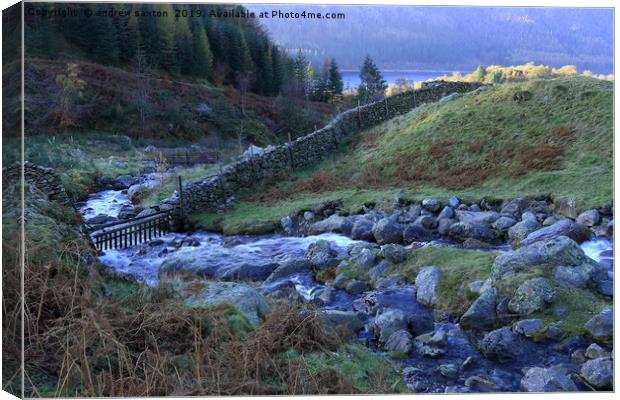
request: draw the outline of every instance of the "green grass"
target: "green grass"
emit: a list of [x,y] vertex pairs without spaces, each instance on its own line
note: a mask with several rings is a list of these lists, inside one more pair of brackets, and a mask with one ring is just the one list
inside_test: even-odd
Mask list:
[[437,301],[436,308],[458,316],[463,314],[469,307],[475,298],[471,296],[467,288],[468,283],[487,278],[490,273],[492,264],[496,256],[496,253],[443,247],[429,247],[415,248],[409,252],[407,260],[401,264],[394,265],[385,275],[397,273],[403,275],[409,282],[414,282],[419,270],[426,266],[437,266],[441,271],[437,291]]
[[289,178],[260,185],[253,193],[239,196],[237,206],[221,214],[196,216],[195,221],[199,226],[217,229],[229,234],[262,232],[274,229],[282,216],[315,207],[321,201],[342,200],[346,207],[354,210],[366,201],[389,204],[395,193],[401,190],[414,201],[429,197],[445,200],[455,194],[465,201],[477,201],[483,198],[510,199],[516,197],[550,195],[554,198],[575,197],[579,209],[584,209],[612,204],[613,152],[613,88],[610,82],[586,77],[568,77],[549,80],[541,80],[497,85],[477,93],[462,94],[447,102],[429,104],[366,131],[344,144],[331,158],[311,167],[289,173]]
[[[376,353],[361,345],[355,344],[348,344],[339,349],[339,351],[334,353],[315,353],[304,356],[304,359],[309,372],[314,374],[321,370],[328,369],[334,369],[350,379],[355,390],[360,393],[401,393],[408,392],[396,367]],[[380,391],[381,388],[373,386],[373,382],[376,383],[377,379],[382,380],[384,388],[389,391]]]

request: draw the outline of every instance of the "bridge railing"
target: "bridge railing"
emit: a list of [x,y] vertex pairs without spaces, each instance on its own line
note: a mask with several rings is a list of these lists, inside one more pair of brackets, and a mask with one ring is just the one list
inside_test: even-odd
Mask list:
[[126,248],[146,242],[169,233],[171,230],[172,212],[175,210],[165,210],[150,215],[98,226],[90,232],[91,239],[97,250],[120,249]]

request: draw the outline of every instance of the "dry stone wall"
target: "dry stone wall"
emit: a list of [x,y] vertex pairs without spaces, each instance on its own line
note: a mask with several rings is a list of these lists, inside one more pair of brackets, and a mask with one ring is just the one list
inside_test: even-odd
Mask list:
[[[71,205],[71,202],[66,192],[59,176],[53,169],[37,165],[30,162],[26,161],[23,167],[24,180],[26,184],[26,196],[28,196],[28,192],[31,188],[35,188],[46,195],[49,200],[57,202],[64,205]],[[2,174],[3,195],[8,195],[13,191],[19,190],[21,178],[22,170],[20,163],[15,163],[3,169]]]
[[[310,165],[322,160],[333,151],[344,138],[405,113],[423,104],[437,101],[449,94],[469,92],[482,86],[478,83],[454,82],[437,81],[425,84],[421,89],[410,91],[389,97],[379,101],[348,110],[338,115],[326,126],[286,144],[268,148],[263,152],[248,159],[240,160],[227,165],[222,170],[221,174],[209,177],[199,182],[183,185],[183,209],[187,211],[202,210],[221,207],[227,199],[241,189],[245,189],[266,178],[274,177],[277,173]],[[163,209],[178,206],[180,202],[177,193],[173,197],[163,200],[159,206]]]

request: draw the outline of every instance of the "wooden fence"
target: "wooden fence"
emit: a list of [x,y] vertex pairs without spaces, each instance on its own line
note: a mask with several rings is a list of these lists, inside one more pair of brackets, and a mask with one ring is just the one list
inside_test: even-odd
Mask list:
[[171,230],[172,209],[147,216],[112,223],[96,227],[91,233],[91,238],[93,243],[98,250],[119,249],[126,248],[146,242],[169,233]]
[[164,148],[158,148],[156,152],[152,153],[157,157],[160,153],[165,158],[167,163],[173,165],[182,165],[205,164],[212,164],[218,162],[220,156],[220,152],[216,150],[198,149],[186,149]]

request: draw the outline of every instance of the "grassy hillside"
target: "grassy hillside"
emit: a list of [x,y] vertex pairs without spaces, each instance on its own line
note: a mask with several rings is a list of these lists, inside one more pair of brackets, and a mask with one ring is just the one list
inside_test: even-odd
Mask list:
[[507,199],[522,196],[550,195],[555,198],[573,196],[580,208],[612,204],[613,154],[613,84],[609,82],[586,77],[567,77],[556,79],[497,85],[478,92],[454,96],[451,100],[424,106],[365,132],[342,146],[341,151],[332,158],[309,169],[293,172],[258,191],[246,195],[235,208],[223,214],[196,216],[198,224],[230,233],[261,231],[277,225],[280,217],[291,212],[315,207],[327,200],[341,200],[344,208],[353,211],[365,204],[392,200],[396,192],[402,190],[411,198],[437,197],[442,200],[454,194],[466,200],[478,200],[485,197]]

